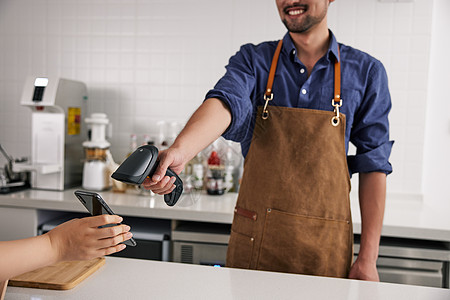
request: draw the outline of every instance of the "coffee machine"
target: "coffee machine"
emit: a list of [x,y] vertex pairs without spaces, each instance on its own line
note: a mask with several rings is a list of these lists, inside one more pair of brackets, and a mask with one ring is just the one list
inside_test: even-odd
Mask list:
[[25,171],[31,171],[31,187],[36,189],[59,190],[80,185],[82,177],[82,164],[83,156],[82,141],[86,138],[81,120],[82,116],[86,111],[87,89],[83,82],[55,77],[34,77],[30,76],[26,80],[20,104],[28,107],[32,110],[31,119],[31,158],[29,162],[23,163],[14,163],[13,168],[16,172]]

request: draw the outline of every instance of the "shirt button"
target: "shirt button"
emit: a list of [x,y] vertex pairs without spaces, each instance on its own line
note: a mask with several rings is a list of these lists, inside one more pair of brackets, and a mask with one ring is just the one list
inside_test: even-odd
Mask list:
[[300,72],[302,75],[305,71],[305,69],[303,68],[302,69],[301,67]]
[[302,89],[301,92],[304,96],[307,92],[306,89]]

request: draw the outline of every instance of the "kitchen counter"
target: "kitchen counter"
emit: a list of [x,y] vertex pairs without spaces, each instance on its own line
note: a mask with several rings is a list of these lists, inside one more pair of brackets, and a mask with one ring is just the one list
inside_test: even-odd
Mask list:
[[[109,190],[100,193],[116,214],[127,216],[218,223],[231,224],[233,217],[234,208],[237,197],[237,193],[230,193],[220,196],[210,196],[203,192],[195,203],[189,195],[183,195],[178,206],[170,207],[165,204],[162,196],[157,195],[153,196],[143,195],[133,191],[125,193],[113,193]],[[450,219],[448,215],[450,208],[437,207],[422,201],[399,199],[388,195],[386,203],[386,207],[382,233],[383,237],[396,237],[450,242]],[[24,191],[7,195],[0,195],[0,207],[29,208],[43,210],[86,212],[84,208],[73,195],[74,189],[67,190],[62,192],[35,190],[31,189]],[[357,196],[352,194],[352,214],[354,233],[361,234],[361,221]]]
[[[163,200],[163,196],[157,195],[152,196],[148,195],[143,195],[131,189],[124,193],[114,193],[110,191],[98,192],[116,214],[127,216],[197,221],[202,222],[226,223],[231,224],[233,216],[233,211],[237,196],[237,193],[231,193],[220,196],[210,196],[205,193],[200,195],[196,198],[191,198],[190,195],[182,195],[178,204],[173,207],[167,206]],[[60,192],[28,189],[24,191],[7,195],[0,195],[0,206],[6,206],[20,208],[33,208],[46,210],[81,212],[88,212],[76,198],[74,194],[75,189],[71,189]]]
[[[160,254],[168,260],[189,263],[216,263],[223,264],[225,261],[229,230],[237,197],[237,193],[230,193],[220,196],[211,196],[204,193],[195,198],[184,194],[178,204],[172,208],[166,205],[162,196],[141,195],[138,191],[131,189],[124,193],[116,193],[105,191],[100,193],[116,214],[125,216],[125,222],[133,223],[132,228],[138,229],[135,238],[142,232],[147,233],[155,229],[153,222],[163,219],[167,220],[164,230],[170,235],[171,245],[167,246],[172,250],[172,256],[166,251]],[[377,267],[382,281],[415,284],[434,287],[450,287],[450,219],[447,215],[450,209],[437,205],[433,205],[431,201],[423,201],[387,196],[385,215]],[[29,190],[0,196],[0,240],[10,240],[37,235],[41,224],[49,224],[55,219],[73,217],[71,214],[64,216],[66,212],[86,212],[73,193],[75,189],[71,189],[60,192],[37,190]],[[356,195],[352,194],[352,214],[355,237],[354,255],[359,253],[359,235],[361,231],[361,219]],[[149,227],[139,229],[136,220]],[[141,253],[138,257],[155,259]]]
[[425,299],[429,300],[450,299],[450,291],[446,289],[423,287],[408,285],[369,282],[352,280],[248,270],[225,268],[216,268],[196,265],[107,257],[105,265],[73,289],[64,291],[11,287],[7,288],[5,299],[12,300],[37,299],[112,299],[252,299],[343,299],[347,300],[356,299]]

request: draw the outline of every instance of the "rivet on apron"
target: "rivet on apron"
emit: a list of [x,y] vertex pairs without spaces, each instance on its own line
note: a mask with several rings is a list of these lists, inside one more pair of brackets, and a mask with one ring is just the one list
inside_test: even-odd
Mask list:
[[268,208],[267,211],[268,212],[270,213],[271,212],[271,208]]
[[251,240],[249,241],[252,241],[253,243],[254,239],[253,237],[249,239]]

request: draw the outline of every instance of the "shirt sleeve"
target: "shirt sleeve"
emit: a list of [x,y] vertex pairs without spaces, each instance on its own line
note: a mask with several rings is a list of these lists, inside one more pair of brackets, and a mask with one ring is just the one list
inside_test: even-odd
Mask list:
[[389,158],[394,141],[389,141],[389,122],[388,117],[391,107],[391,100],[388,85],[388,81],[386,72],[381,62],[377,61],[369,70],[366,89],[361,105],[356,113],[352,129],[350,135],[350,140],[357,148],[356,155],[352,156],[348,156],[348,164],[350,173],[382,172],[389,175],[392,171],[392,167],[389,161]]
[[232,120],[229,126],[223,135],[224,138],[238,142],[242,142],[249,132],[253,111],[253,107],[251,99],[251,95],[255,86],[255,76],[251,61],[251,45],[248,44],[241,47],[240,51],[231,57],[227,66],[225,75],[218,81],[214,88],[207,93],[205,99],[216,98],[222,101],[227,105],[231,112]]

